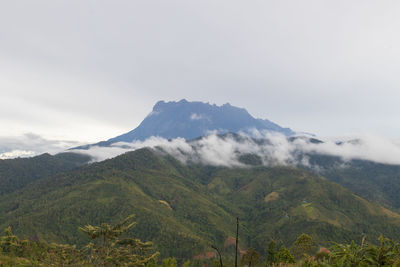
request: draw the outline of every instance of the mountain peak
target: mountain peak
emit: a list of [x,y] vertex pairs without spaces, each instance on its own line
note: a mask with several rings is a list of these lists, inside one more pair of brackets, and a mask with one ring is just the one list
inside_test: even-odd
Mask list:
[[180,137],[187,139],[191,139],[206,135],[211,132],[225,133],[230,132],[234,133],[245,132],[255,129],[261,131],[269,131],[278,132],[289,136],[295,134],[290,128],[284,128],[268,120],[258,119],[251,116],[246,109],[233,106],[229,103],[224,104],[220,106],[213,104],[196,101],[188,101],[182,98],[179,102],[174,101],[166,102],[162,100],[157,102],[153,108],[152,112],[146,117],[138,127],[131,131],[122,135],[109,139],[106,143],[125,142],[130,142],[136,140],[144,140],[152,136],[157,136],[169,139]]

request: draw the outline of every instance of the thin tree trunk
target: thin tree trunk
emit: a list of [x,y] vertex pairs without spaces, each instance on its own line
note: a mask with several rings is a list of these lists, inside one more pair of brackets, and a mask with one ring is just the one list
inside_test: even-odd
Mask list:
[[238,239],[239,223],[239,219],[237,216],[237,224],[236,239],[235,254],[235,267],[239,266],[237,265],[238,259]]

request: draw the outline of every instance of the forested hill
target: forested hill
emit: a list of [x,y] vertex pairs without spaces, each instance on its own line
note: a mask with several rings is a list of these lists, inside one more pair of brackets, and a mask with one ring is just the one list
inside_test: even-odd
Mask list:
[[229,238],[235,235],[235,218],[239,216],[241,225],[241,247],[245,249],[251,246],[262,252],[272,238],[290,245],[302,232],[310,234],[318,244],[326,245],[331,241],[339,241],[359,240],[365,233],[370,240],[375,240],[382,233],[396,240],[400,240],[400,218],[399,214],[372,203],[356,195],[341,186],[322,177],[294,167],[265,167],[261,166],[240,168],[214,167],[190,163],[186,165],[169,156],[150,149],[140,149],[103,162],[96,163],[60,174],[46,176],[12,193],[6,194],[0,197],[0,228],[10,225],[19,236],[81,245],[87,241],[83,235],[77,231],[77,227],[89,224],[98,225],[104,222],[116,223],[131,213],[136,214],[137,225],[133,234],[144,240],[151,240],[164,257],[174,256],[180,259],[189,258],[211,250],[210,245],[214,244],[229,251]]
[[91,159],[89,156],[81,154],[71,153],[61,153],[54,156],[46,153],[32,158],[21,158],[0,160],[0,195],[10,193],[27,185],[37,180],[48,176],[52,176],[87,164]]
[[378,163],[364,160],[350,160],[345,161],[338,157],[319,154],[309,154],[309,163],[317,168],[305,168],[311,171],[316,171],[332,181],[340,184],[355,193],[370,201],[382,204],[387,207],[391,207],[397,211],[400,211],[400,165],[394,165]]

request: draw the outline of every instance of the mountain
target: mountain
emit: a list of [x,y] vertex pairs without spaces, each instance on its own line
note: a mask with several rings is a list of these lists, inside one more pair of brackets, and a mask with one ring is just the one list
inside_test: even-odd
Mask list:
[[381,206],[364,199],[339,185],[321,176],[295,167],[283,166],[268,167],[262,166],[230,167],[217,167],[191,162],[183,163],[157,149],[140,149],[112,159],[41,178],[16,191],[0,196],[0,229],[10,225],[18,235],[34,239],[83,244],[86,240],[76,227],[88,224],[97,225],[103,222],[115,223],[130,213],[136,214],[137,223],[133,234],[143,240],[152,240],[163,257],[174,256],[180,259],[189,258],[211,250],[211,243],[230,252],[230,247],[224,248],[225,241],[234,236],[236,216],[240,217],[240,243],[242,248],[254,247],[263,253],[270,239],[281,240],[288,246],[303,232],[310,234],[318,245],[329,245],[330,241],[360,240],[364,233],[371,242],[381,233],[400,241],[400,215]]
[[295,134],[291,129],[282,127],[268,120],[258,119],[254,118],[244,109],[233,106],[228,103],[221,106],[213,105],[201,102],[191,102],[184,100],[177,102],[167,102],[161,101],[157,102],[152,111],[142,122],[138,127],[131,131],[97,144],[104,146],[118,142],[131,142],[134,140],[144,140],[152,136],[157,136],[169,139],[180,137],[187,139],[191,139],[206,135],[214,130],[220,133],[230,132],[235,133],[242,131],[246,132],[253,129],[261,131],[269,131],[278,132],[288,136]]
[[[0,160],[0,228],[11,226],[17,235],[26,238],[82,245],[87,242],[86,237],[76,229],[87,224],[98,225],[104,222],[115,223],[132,213],[136,215],[137,225],[132,233],[143,240],[153,241],[163,257],[173,256],[181,260],[212,253],[211,244],[223,249],[224,255],[232,252],[230,244],[235,233],[236,216],[240,218],[240,245],[242,249],[253,247],[263,253],[271,238],[288,246],[303,232],[310,234],[318,245],[327,246],[334,242],[359,241],[365,234],[372,243],[381,234],[400,241],[400,199],[398,195],[400,188],[400,167],[361,160],[345,161],[339,157],[319,154],[310,150],[286,150],[281,148],[291,142],[318,145],[324,142],[315,138],[292,136],[293,132],[268,121],[254,118],[245,110],[226,104],[220,107],[203,103],[183,100],[177,102],[158,102],[148,116],[135,130],[99,144],[104,146],[123,141],[142,140],[154,135],[166,138],[183,137],[190,140],[186,142],[167,141],[161,146],[138,149],[105,161],[88,164],[91,160],[89,156],[71,153],[63,153],[53,156],[46,154],[36,157],[24,159]],[[253,129],[280,132],[286,136],[288,143],[283,136],[276,136],[277,140],[251,137],[233,133]],[[213,130],[220,131],[221,135],[203,136]],[[274,160],[289,156],[290,162]]]

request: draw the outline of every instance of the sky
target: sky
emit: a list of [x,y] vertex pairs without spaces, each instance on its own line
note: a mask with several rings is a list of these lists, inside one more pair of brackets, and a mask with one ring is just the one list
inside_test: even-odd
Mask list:
[[337,136],[351,134],[374,134],[393,139],[400,139],[400,109],[398,105],[400,98],[400,34],[400,2],[396,0],[334,0],[254,0],[250,1],[222,0],[182,1],[90,0],[35,0],[3,0],[0,4],[0,153],[16,151],[21,154],[28,154],[32,151],[51,152],[77,144],[90,143],[108,139],[133,129],[150,113],[153,106],[159,100],[172,101],[184,98],[190,101],[203,101],[221,105],[226,103],[245,108],[255,117],[265,118],[296,131],[313,133],[319,136]]

